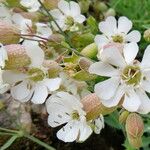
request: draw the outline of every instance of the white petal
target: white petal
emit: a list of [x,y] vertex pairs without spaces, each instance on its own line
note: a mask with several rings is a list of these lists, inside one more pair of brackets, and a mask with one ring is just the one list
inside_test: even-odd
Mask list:
[[150,66],[150,45],[148,46],[147,47],[145,50],[141,64],[141,67],[144,68],[149,68]]
[[70,122],[57,132],[57,135],[58,139],[59,139],[65,142],[71,142],[75,141],[78,137],[79,133],[79,127],[77,121],[72,121]]
[[119,75],[119,71],[110,65],[106,63],[102,62],[95,62],[97,63],[93,63],[89,68],[89,73],[93,74],[97,74],[97,75],[110,77]]
[[89,139],[89,137],[92,133],[92,130],[90,126],[89,125],[88,126],[86,122],[82,122],[79,124],[80,128],[80,133],[78,141],[81,142],[85,141],[88,137]]
[[134,112],[138,110],[140,105],[141,105],[141,102],[138,95],[137,94],[133,89],[129,90],[125,95],[125,96],[122,106],[127,110],[130,112]]
[[[11,94],[13,98],[22,102],[26,102],[22,100],[29,96],[31,91],[30,90],[28,87],[28,85],[27,81],[24,81],[15,86],[11,88]],[[30,99],[25,100],[27,101]]]
[[126,63],[129,64],[133,63],[134,60],[139,50],[139,48],[137,44],[138,43],[131,42],[133,43],[129,43],[125,45],[123,51]]
[[110,16],[108,17],[107,17],[106,21],[100,22],[99,27],[100,31],[106,35],[109,36],[113,35],[116,31],[117,26],[116,25],[116,21],[115,17],[111,16]]
[[146,91],[150,93],[150,80],[149,80],[145,79],[147,80],[142,80],[141,85],[142,88]]
[[132,31],[128,34],[126,36],[126,41],[132,42],[136,42],[136,43],[140,41],[141,37],[141,35],[139,31],[135,30]]
[[9,84],[13,84],[19,81],[21,81],[27,77],[27,75],[25,75],[25,74],[12,71],[11,71],[5,70],[7,71],[3,71],[2,77],[4,82],[5,84],[5,82]]
[[100,133],[102,129],[103,127],[104,129],[104,118],[101,114],[99,118],[98,116],[98,118],[94,120],[94,124],[95,128],[94,126],[94,131],[96,134],[100,134]]
[[108,63],[118,67],[122,67],[121,68],[126,66],[125,60],[124,59],[121,54],[121,53],[117,47],[107,47],[109,48],[105,48],[101,53],[101,60]]
[[60,2],[58,4],[58,8],[66,15],[70,15],[70,10],[69,3],[68,2],[64,0],[60,0]]
[[64,16],[59,9],[54,9],[50,11],[50,14],[55,18],[53,19],[58,19],[59,20],[64,18]]
[[74,20],[76,22],[81,24],[82,23],[86,20],[85,16],[81,15],[79,15],[75,17]]
[[142,91],[138,90],[137,89],[137,93],[141,101],[141,104],[138,110],[136,111],[142,114],[146,114],[150,112],[150,100],[146,93]]
[[69,15],[74,16],[80,15],[81,12],[79,4],[73,1],[70,1],[70,6],[71,14]]
[[130,30],[132,27],[132,23],[128,18],[123,16],[124,17],[120,17],[118,20],[118,32],[121,32],[127,34]]
[[99,49],[101,48],[109,42],[108,38],[104,35],[96,35],[94,40],[97,45]]
[[25,46],[25,49],[28,55],[31,59],[31,66],[34,67],[40,67],[42,64],[44,60],[44,53],[42,49],[38,46],[38,42],[32,41],[24,41],[23,46]]
[[56,91],[58,88],[59,90],[59,88],[61,84],[61,80],[62,82],[61,78],[55,78],[53,79],[45,79],[41,82],[46,86],[47,86],[48,90],[51,91]]
[[112,99],[106,100],[101,100],[102,104],[107,107],[112,107],[117,106],[123,96],[125,92],[124,90],[124,86],[120,85],[122,86],[119,86],[114,96],[115,97],[110,98]]
[[99,83],[95,85],[95,86],[94,90],[96,94],[101,98],[99,99],[108,99],[112,98],[115,94],[120,82],[120,79],[117,77],[113,77],[109,79]]
[[69,121],[71,118],[68,110],[61,105],[60,105],[56,103],[51,103],[47,109],[49,114],[48,119],[48,124],[52,127],[56,127],[61,125]]
[[44,103],[48,95],[48,90],[46,86],[41,84],[39,84],[37,83],[34,88],[34,91],[33,96],[31,100],[34,104],[40,104]]

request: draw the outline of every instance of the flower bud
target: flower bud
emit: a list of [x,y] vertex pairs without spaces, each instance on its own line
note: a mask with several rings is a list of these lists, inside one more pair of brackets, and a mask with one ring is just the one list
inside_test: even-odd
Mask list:
[[56,33],[58,34],[52,34],[49,39],[49,42],[53,42],[62,43],[60,42],[65,41],[64,37],[60,34]]
[[144,33],[144,37],[145,41],[150,42],[150,29],[147,29]]
[[100,2],[98,1],[96,2],[95,2],[94,6],[94,10],[97,12],[103,12],[107,11],[108,7],[107,6],[104,2]]
[[79,65],[81,69],[88,72],[88,70],[90,66],[92,63],[90,60],[84,57],[83,57],[79,59]]
[[48,68],[48,74],[49,78],[53,78],[58,76],[61,70],[61,68],[57,62],[48,60],[44,60],[43,66],[47,68]]
[[106,19],[108,16],[115,16],[116,14],[115,10],[113,8],[109,8],[107,12],[106,12],[104,16],[105,16]]
[[81,13],[87,13],[89,9],[89,7],[91,3],[91,1],[89,0],[80,0],[79,4],[81,9]]
[[29,65],[30,65],[31,61],[29,56],[27,54],[25,49],[22,45],[18,44],[12,44],[10,45],[6,45],[5,47],[7,51],[8,59],[8,61],[6,61],[5,69],[16,70],[21,68],[26,67]]
[[129,112],[127,111],[123,111],[119,117],[119,121],[121,124],[125,123],[127,118],[129,114]]
[[12,24],[9,24],[3,21],[0,21],[0,42],[5,45],[6,44],[15,44],[19,42],[20,38],[20,31],[21,30],[17,29],[17,27]]
[[43,3],[45,7],[49,10],[51,10],[57,8],[58,2],[61,0],[44,0]]
[[95,58],[97,54],[98,49],[95,43],[93,43],[89,45],[84,48],[81,52],[81,54],[87,57],[91,58]]
[[108,108],[103,105],[100,101],[99,97],[94,93],[93,93],[91,94],[90,94],[84,97],[81,101],[83,105],[83,108],[87,114],[86,116],[87,120],[91,120],[97,118],[100,114],[104,115],[108,114],[112,112],[117,108],[115,107]]
[[141,138],[142,137],[144,130],[144,126],[143,121],[141,117],[140,115],[139,117],[139,115],[135,113],[131,113],[127,118],[126,122],[126,126],[125,126],[126,128],[127,136],[130,143],[130,144],[136,148],[142,147],[141,146],[142,143]]

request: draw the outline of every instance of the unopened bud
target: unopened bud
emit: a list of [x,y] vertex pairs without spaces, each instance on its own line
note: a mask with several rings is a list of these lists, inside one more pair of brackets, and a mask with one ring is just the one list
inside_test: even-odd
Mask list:
[[61,70],[61,68],[57,62],[48,60],[44,60],[43,66],[47,68],[48,68],[48,74],[49,78],[52,78],[57,77]]
[[5,69],[16,70],[21,68],[26,67],[29,65],[30,65],[31,61],[29,56],[27,54],[25,49],[22,45],[18,44],[12,44],[10,45],[6,45],[5,47],[7,51],[8,59],[8,61],[6,61]]
[[106,19],[108,16],[115,16],[116,14],[115,10],[113,8],[109,8],[107,12],[105,14]]
[[6,44],[15,44],[19,42],[20,38],[20,30],[15,26],[11,24],[9,24],[3,21],[0,21],[0,42],[5,45]]
[[81,52],[81,54],[90,58],[95,58],[97,54],[98,49],[96,44],[94,43],[93,43],[89,45],[84,48]]
[[60,34],[52,34],[49,39],[49,42],[55,42],[60,43],[65,40],[63,36]]
[[108,8],[106,4],[103,2],[96,1],[94,4],[94,10],[97,12],[103,12],[107,11]]
[[58,4],[58,2],[61,0],[44,0],[43,3],[45,7],[49,10],[51,10],[57,8]]
[[144,33],[144,37],[145,41],[150,42],[150,29],[147,29]]
[[143,121],[141,117],[140,115],[139,117],[139,115],[135,113],[131,113],[127,118],[126,122],[126,126],[125,126],[126,128],[127,136],[130,143],[130,144],[136,148],[142,147],[141,146],[142,143],[141,138],[142,137],[144,130],[144,126]]
[[91,3],[91,1],[89,0],[80,0],[79,4],[81,9],[82,14],[83,13],[87,13],[89,9],[89,7]]
[[108,114],[112,112],[116,109],[116,107],[108,108],[103,105],[100,101],[99,97],[94,93],[92,94],[90,94],[84,97],[81,101],[83,105],[83,108],[87,114],[86,118],[88,119],[86,120],[91,120],[97,118],[100,114],[104,115]]
[[119,121],[121,124],[125,123],[127,118],[129,114],[129,112],[127,111],[123,111],[119,117]]
[[84,57],[83,57],[79,59],[79,65],[81,69],[88,72],[88,70],[90,66],[92,63],[90,60]]

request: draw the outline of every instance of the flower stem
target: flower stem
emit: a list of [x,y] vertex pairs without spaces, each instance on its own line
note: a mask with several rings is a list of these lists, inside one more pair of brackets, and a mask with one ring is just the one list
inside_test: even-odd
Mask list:
[[56,149],[52,147],[38,139],[31,135],[24,135],[24,137],[25,137],[40,145],[44,147],[49,150],[54,150]]

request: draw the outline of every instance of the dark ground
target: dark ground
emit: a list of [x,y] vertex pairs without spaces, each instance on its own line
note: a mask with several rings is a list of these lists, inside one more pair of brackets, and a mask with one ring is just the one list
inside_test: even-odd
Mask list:
[[[124,150],[122,143],[124,142],[124,138],[122,132],[106,125],[104,129],[102,131],[100,135],[97,135],[93,133],[90,138],[83,143],[65,143],[57,139],[56,134],[59,128],[55,129],[53,129],[47,126],[47,116],[43,116],[39,118],[39,115],[35,115],[34,113],[33,123],[35,124],[35,127],[34,127],[36,130],[33,135],[40,139],[41,140],[49,144],[58,150]],[[41,147],[38,145],[24,138],[22,138],[18,140],[7,150],[43,150],[46,148]],[[4,141],[4,136],[3,139]],[[1,140],[0,143],[1,145]],[[42,123],[42,127],[41,125]]]

